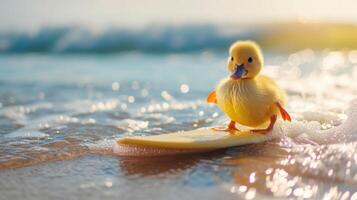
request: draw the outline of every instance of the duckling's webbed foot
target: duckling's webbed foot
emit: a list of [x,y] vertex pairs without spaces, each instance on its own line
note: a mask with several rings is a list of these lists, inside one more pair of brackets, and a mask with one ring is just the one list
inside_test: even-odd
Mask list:
[[273,115],[272,117],[271,115],[270,122],[269,126],[265,129],[255,129],[251,130],[252,132],[263,133],[270,132],[273,128],[277,119],[277,115]]
[[278,108],[283,119],[283,120],[287,120],[287,121],[291,122],[291,118],[289,114],[282,106],[279,102],[276,102],[276,104]]
[[238,131],[240,130],[236,128],[235,124],[236,122],[232,120],[231,120],[228,126],[229,127],[216,127],[212,128],[213,130],[218,131],[227,131],[233,133],[236,131]]

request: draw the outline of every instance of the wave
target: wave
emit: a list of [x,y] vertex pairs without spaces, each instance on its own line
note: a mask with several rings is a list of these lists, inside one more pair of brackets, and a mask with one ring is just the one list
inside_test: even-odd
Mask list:
[[35,32],[22,32],[0,33],[0,53],[30,53],[34,52],[39,53],[117,53],[121,52],[134,51],[155,53],[196,51],[208,49],[212,50],[225,49],[232,42],[238,39],[253,39],[257,36],[257,32],[248,27],[228,26],[220,27],[212,25],[202,25],[200,26],[187,25],[183,26],[153,26],[137,30],[129,29],[117,29],[113,28],[99,31],[88,28],[78,27],[43,28]]

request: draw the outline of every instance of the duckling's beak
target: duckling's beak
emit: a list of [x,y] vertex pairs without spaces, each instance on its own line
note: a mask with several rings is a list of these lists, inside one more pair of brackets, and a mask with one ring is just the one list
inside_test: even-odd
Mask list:
[[236,65],[236,67],[231,76],[232,79],[235,80],[239,79],[246,75],[247,74],[247,70],[244,68],[244,64],[240,64],[242,65]]

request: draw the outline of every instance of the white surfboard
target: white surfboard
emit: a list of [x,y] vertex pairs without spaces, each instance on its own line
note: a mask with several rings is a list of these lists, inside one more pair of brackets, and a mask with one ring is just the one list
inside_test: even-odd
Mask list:
[[237,131],[233,132],[212,130],[212,128],[201,128],[201,129],[156,135],[148,136],[141,136],[127,137],[118,139],[113,149],[117,155],[126,156],[151,156],[168,155],[183,154],[201,152],[207,152],[220,149],[244,145],[248,144],[264,142],[272,138],[271,134],[254,133],[249,131]]

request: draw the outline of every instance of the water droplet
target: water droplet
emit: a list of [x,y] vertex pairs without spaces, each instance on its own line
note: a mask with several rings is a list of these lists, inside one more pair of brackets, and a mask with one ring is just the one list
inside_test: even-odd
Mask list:
[[330,169],[328,172],[328,176],[332,176],[333,172],[333,169]]
[[169,101],[173,99],[173,98],[168,92],[164,90],[164,91],[161,92],[161,94],[162,98],[166,100],[167,101]]
[[212,114],[213,119],[214,118],[218,117],[219,114],[216,112]]
[[188,85],[186,84],[181,84],[180,89],[181,93],[188,93],[190,89]]
[[249,181],[250,183],[254,183],[256,179],[255,177],[256,173],[254,172],[252,173],[251,173],[249,177]]
[[113,183],[111,181],[107,181],[103,184],[107,187],[112,187]]
[[239,192],[244,193],[242,192],[246,192],[248,188],[246,187],[248,186],[242,185],[239,187]]
[[303,188],[296,188],[295,190],[294,188],[293,194],[298,197],[298,196],[302,196],[304,192]]
[[269,168],[265,171],[267,175],[271,174],[273,171],[273,169],[271,168]]
[[204,114],[204,111],[199,111],[198,115],[201,116],[205,115]]
[[134,103],[135,101],[135,97],[131,96],[128,97],[128,102],[130,103]]
[[115,91],[119,90],[120,86],[121,85],[117,82],[113,82],[112,85],[112,90]]
[[249,200],[255,198],[256,193],[256,189],[254,188],[250,188],[247,192],[245,196],[246,199]]
[[124,102],[121,106],[121,109],[126,110],[127,108],[127,106]]

